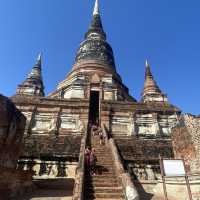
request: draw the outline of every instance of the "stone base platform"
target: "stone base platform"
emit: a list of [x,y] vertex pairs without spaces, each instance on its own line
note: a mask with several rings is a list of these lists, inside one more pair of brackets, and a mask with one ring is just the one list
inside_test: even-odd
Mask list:
[[[143,181],[134,182],[136,186],[141,199],[144,200],[164,200],[163,184],[161,180],[155,181],[147,181]],[[168,200],[189,200],[187,188],[186,184],[185,179],[184,177],[178,177],[176,178],[167,178],[166,181],[166,185],[168,197]],[[193,177],[189,177],[191,191],[192,193],[192,199],[195,200],[200,200],[200,176],[191,176]]]
[[[168,197],[169,200],[189,200],[188,192],[186,183],[185,178],[181,177],[177,177],[179,178],[167,178],[166,181],[166,185]],[[189,177],[190,186],[193,200],[199,200],[200,198],[200,176],[196,176],[194,177]],[[163,185],[162,181],[159,181],[155,188],[153,190],[156,195],[156,196],[160,197],[161,200],[163,196]]]
[[31,193],[26,195],[24,198],[20,199],[21,200],[72,200],[74,183],[74,179],[68,178],[59,178],[55,179],[39,179],[32,181],[34,182],[35,190]]
[[46,189],[47,190],[43,189],[39,189],[35,190],[34,194],[30,195],[28,195],[20,200],[72,200],[72,191],[60,190],[56,190],[48,189],[50,190]]

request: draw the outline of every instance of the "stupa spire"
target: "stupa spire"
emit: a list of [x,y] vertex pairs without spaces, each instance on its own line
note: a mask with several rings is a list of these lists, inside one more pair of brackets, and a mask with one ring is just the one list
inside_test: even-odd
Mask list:
[[42,61],[42,53],[40,52],[37,58],[36,64],[41,67]]
[[75,60],[75,63],[79,63],[83,61],[85,62],[90,60],[95,61],[101,62],[102,64],[106,64],[106,66],[108,66],[115,70],[115,64],[113,52],[111,47],[106,40],[106,34],[104,31],[100,14],[100,9],[99,0],[95,0],[91,23],[89,27],[89,30],[86,32],[84,41],[81,43],[80,47],[77,52]]
[[96,0],[95,3],[94,7],[92,20],[88,31],[85,35],[85,38],[91,38],[98,37],[104,40],[106,40],[106,35],[103,29],[102,20],[101,21],[100,11],[99,2],[100,1]]
[[153,75],[152,74],[150,65],[148,61],[149,60],[146,60],[145,65],[145,78],[144,87],[142,95],[142,101],[147,102],[151,102],[149,101],[156,102],[165,102],[167,101],[167,97],[162,92],[154,79]]
[[149,67],[150,67],[150,66],[147,59],[146,58],[145,64],[146,68]]
[[99,0],[96,0],[95,3],[93,14],[94,15],[100,15],[99,6]]
[[18,85],[17,90],[17,95],[23,95],[40,96],[44,96],[44,88],[43,84],[41,68],[42,68],[42,54],[40,53],[37,58],[35,64],[25,80],[21,85]]
[[152,76],[150,65],[147,59],[146,58],[145,64],[145,68],[146,66],[145,71],[145,81],[148,79],[152,79],[154,83],[154,85],[157,85],[155,81],[154,82],[153,74]]

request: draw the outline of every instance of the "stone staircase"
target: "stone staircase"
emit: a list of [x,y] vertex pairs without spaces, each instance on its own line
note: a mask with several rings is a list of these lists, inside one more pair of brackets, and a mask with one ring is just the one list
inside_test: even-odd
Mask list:
[[85,200],[124,200],[122,187],[118,180],[114,167],[114,162],[113,162],[111,153],[109,149],[106,145],[100,145],[99,142],[99,137],[97,136],[91,136],[91,147],[95,148],[96,152],[97,159],[96,174],[91,176],[89,173],[86,174],[85,179]]

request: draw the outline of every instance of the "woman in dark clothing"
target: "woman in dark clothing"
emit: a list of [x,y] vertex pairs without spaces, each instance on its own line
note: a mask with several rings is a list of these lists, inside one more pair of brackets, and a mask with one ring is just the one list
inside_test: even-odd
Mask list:
[[100,128],[99,133],[99,142],[101,146],[103,143],[103,141],[104,139],[102,130]]
[[85,150],[85,163],[86,171],[89,172],[90,166],[90,156],[91,152],[88,146]]
[[95,153],[95,149],[93,147],[92,150],[90,154],[90,171],[91,175],[95,175],[96,168],[96,164],[97,160]]

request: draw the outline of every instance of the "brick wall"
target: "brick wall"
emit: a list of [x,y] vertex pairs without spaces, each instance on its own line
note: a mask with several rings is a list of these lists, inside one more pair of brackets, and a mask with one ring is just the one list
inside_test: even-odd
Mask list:
[[172,129],[172,137],[174,153],[176,158],[184,157],[188,171],[195,172],[196,172],[200,171],[200,118],[199,116],[195,116],[188,114],[181,116],[179,125]]

